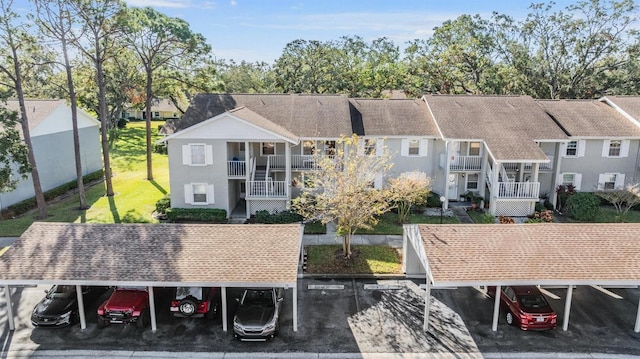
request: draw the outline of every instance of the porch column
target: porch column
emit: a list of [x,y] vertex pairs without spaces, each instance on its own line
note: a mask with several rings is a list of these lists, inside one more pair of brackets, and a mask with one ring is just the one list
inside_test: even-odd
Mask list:
[[293,331],[296,332],[298,331],[298,308],[297,289],[297,285],[296,285],[292,288],[293,290]]
[[[152,286],[148,286],[149,302],[149,310],[150,314],[151,328],[152,332],[156,332],[157,330],[157,324],[156,317],[155,304],[154,291]],[[141,318],[137,320],[142,320],[142,318]]]
[[85,310],[83,298],[83,293],[82,286],[80,285],[76,285],[76,291],[78,310],[81,327],[82,330],[86,329],[86,323]]
[[443,195],[446,199],[443,205],[443,209],[448,209],[449,195],[449,180],[451,161],[451,152],[452,142],[448,141],[446,141],[446,159],[445,164],[444,193]]
[[[540,164],[538,163],[533,163],[532,168],[532,177],[531,182],[534,183],[539,183],[539,168]],[[536,204],[537,202],[532,202],[530,206],[530,213],[534,213]],[[540,194],[540,185],[538,185],[538,191],[537,195],[539,198]]]
[[287,193],[287,198],[291,200],[291,145],[289,142],[285,142],[285,186]]
[[481,173],[480,173],[478,186],[480,193],[480,195],[484,196],[485,192],[486,180],[488,161],[488,152],[484,147],[484,141],[483,144],[483,148],[481,164]]
[[500,304],[501,290],[501,285],[497,285],[495,291],[494,309],[492,327],[492,331],[497,331],[497,327],[499,315]]
[[522,161],[519,165],[518,175],[517,182],[524,182],[524,177],[525,163],[523,162]]
[[499,162],[494,162],[492,176],[493,174],[492,183],[492,187],[490,190],[491,199],[490,202],[490,214],[495,216],[497,207],[497,202],[499,187],[499,177],[500,171],[502,164]]
[[10,289],[9,285],[5,285],[4,288],[6,300],[7,313],[7,317],[9,326],[9,330],[14,331],[15,329],[14,317],[13,312],[11,296]]
[[425,302],[424,319],[423,328],[424,332],[428,331],[430,303],[430,299],[431,295],[430,296],[431,286],[430,277],[428,273],[427,272],[426,279]]
[[250,218],[251,210],[250,206],[250,202],[246,199],[249,192],[249,181],[251,180],[252,162],[254,161],[252,148],[249,141],[245,141],[245,203],[246,219]]
[[551,195],[549,199],[555,207],[557,203],[557,194],[556,190],[561,183],[562,179],[560,176],[561,160],[563,156],[561,155],[564,153],[566,145],[565,143],[558,143],[556,146],[555,166],[553,168],[552,176],[555,178],[552,180],[553,186],[551,189]]
[[565,300],[565,304],[563,324],[563,331],[567,331],[568,329],[569,317],[571,305],[573,286],[574,285],[569,285],[567,292],[567,296]]
[[222,323],[223,331],[227,332],[227,322],[228,322],[227,318],[228,314],[227,303],[227,294],[226,287],[222,286],[224,287],[221,287],[221,292],[222,312]]

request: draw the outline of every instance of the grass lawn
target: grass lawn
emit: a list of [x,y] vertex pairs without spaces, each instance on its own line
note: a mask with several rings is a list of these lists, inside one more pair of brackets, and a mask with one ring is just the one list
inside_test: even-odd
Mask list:
[[[355,234],[384,235],[403,235],[403,230],[402,225],[398,223],[398,217],[396,213],[388,212],[379,217],[379,222],[375,227],[370,230],[358,230]],[[440,224],[440,216],[427,216],[420,214],[411,214],[407,223],[408,224]],[[443,224],[455,224],[460,223],[456,217],[443,217]]]
[[[168,160],[167,156],[154,153],[152,157],[154,181],[146,180],[145,122],[131,122],[121,132],[111,149],[111,166],[113,174],[112,181],[115,195],[111,197],[105,197],[105,190],[104,183],[100,183],[86,190],[87,205],[91,207],[86,210],[79,210],[77,195],[47,205],[48,217],[45,221],[60,222],[93,223],[153,223],[158,222],[151,217],[157,200],[163,197],[169,190],[169,181]],[[0,236],[20,236],[35,220],[35,212],[19,218],[0,221]],[[157,132],[157,126],[162,122],[152,122],[152,133]],[[152,142],[160,137],[154,136]],[[43,178],[47,173],[40,173]]]
[[[611,206],[601,206],[599,214],[593,222],[598,223],[640,223],[640,211],[636,210],[631,210],[625,215],[621,218],[619,218],[615,209]],[[574,220],[567,217],[567,221],[570,222],[580,223],[581,221]]]
[[306,247],[308,256],[307,267],[306,273],[315,274],[402,274],[402,261],[400,253],[397,249],[386,246],[378,245],[352,246],[352,252],[357,253],[357,257],[350,260],[346,260],[342,258],[342,245],[315,245]]

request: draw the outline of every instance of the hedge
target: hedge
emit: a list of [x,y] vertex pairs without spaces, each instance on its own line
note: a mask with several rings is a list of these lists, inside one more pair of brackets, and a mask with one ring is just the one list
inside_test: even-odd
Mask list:
[[[37,203],[35,197],[33,197],[7,207],[8,208],[2,210],[2,218],[9,218],[23,214],[37,207]],[[73,190],[77,189],[77,180],[69,182],[45,192],[44,195],[45,201],[50,201]],[[83,176],[83,182],[85,184],[104,178],[103,169]]]
[[303,220],[302,216],[296,213],[290,211],[286,211],[271,213],[265,210],[255,212],[255,222],[265,224],[286,224],[290,223],[299,222]]
[[187,208],[169,208],[165,210],[168,221],[173,222],[189,222],[193,221],[197,222],[220,223],[227,223],[227,214],[226,210],[220,209],[196,208],[197,209]]

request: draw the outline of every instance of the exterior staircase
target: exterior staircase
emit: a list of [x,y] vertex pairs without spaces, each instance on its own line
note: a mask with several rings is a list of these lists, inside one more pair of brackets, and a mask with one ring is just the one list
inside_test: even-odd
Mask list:
[[264,166],[257,166],[256,169],[254,176],[254,181],[265,181],[266,177],[266,167]]

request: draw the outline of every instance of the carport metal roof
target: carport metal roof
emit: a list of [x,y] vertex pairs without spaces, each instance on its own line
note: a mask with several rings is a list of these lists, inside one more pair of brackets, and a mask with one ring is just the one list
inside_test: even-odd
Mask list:
[[[300,224],[277,225],[213,224],[87,224],[36,222],[0,257],[0,281],[7,290],[9,285],[48,284],[93,285],[131,285],[148,286],[151,293],[154,286],[202,286],[221,287],[223,298],[223,317],[226,318],[226,287],[275,287],[294,288],[294,331],[297,327],[297,303],[296,287],[303,229]],[[155,329],[155,318],[152,312],[152,329]],[[222,326],[226,331],[226,320]]]
[[[565,330],[567,325],[571,291],[574,285],[637,286],[640,281],[640,224],[582,224],[543,223],[539,224],[520,224],[498,225],[493,224],[445,225],[405,225],[405,245],[411,245],[427,273],[427,287],[479,286],[484,285],[558,285],[569,286],[566,305]],[[636,331],[640,331],[640,308],[636,322]],[[494,316],[494,331],[497,321],[497,312]]]

